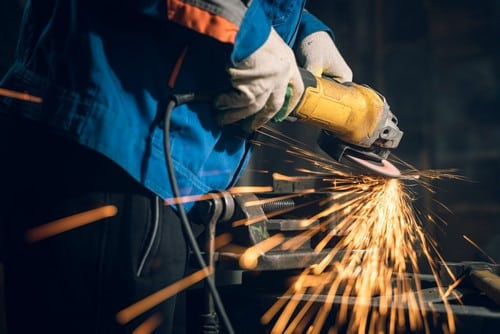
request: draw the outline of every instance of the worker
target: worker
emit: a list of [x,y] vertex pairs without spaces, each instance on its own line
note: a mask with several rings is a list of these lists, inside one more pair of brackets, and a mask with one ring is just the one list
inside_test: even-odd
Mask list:
[[[181,196],[195,196],[234,185],[250,156],[252,131],[276,117],[285,118],[297,102],[303,89],[297,66],[302,66],[316,74],[334,76],[340,81],[352,81],[352,73],[334,43],[330,29],[304,9],[304,1],[230,0],[218,1],[170,0],[130,1],[56,0],[42,1],[33,0],[26,3],[15,61],[1,82],[1,89],[24,93],[23,97],[1,97],[0,146],[2,185],[1,214],[3,234],[7,325],[9,333],[129,333],[152,317],[158,320],[158,333],[182,333],[185,329],[184,300],[176,295],[129,321],[121,323],[115,317],[121,310],[184,277],[189,251],[175,206],[168,205],[174,195],[167,173],[163,142],[165,109],[172,93],[211,92],[212,101],[197,101],[176,106],[170,121],[170,146]],[[80,226],[34,239],[32,234],[48,223],[57,223],[84,213],[98,215]],[[193,202],[188,202],[183,204],[189,215]]]

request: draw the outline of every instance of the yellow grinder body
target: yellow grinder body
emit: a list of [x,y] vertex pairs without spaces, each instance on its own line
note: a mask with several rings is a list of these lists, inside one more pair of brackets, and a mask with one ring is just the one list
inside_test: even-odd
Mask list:
[[403,133],[397,128],[397,119],[392,113],[384,97],[369,87],[353,83],[343,84],[329,78],[321,77],[316,77],[308,71],[301,70],[302,77],[304,82],[305,90],[299,103],[291,115],[304,122],[331,132],[342,141],[362,147],[370,148],[374,145],[385,148],[394,148],[398,146]]

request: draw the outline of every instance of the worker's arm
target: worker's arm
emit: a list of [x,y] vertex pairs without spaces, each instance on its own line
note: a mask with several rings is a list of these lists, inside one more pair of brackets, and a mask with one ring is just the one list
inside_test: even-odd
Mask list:
[[[241,0],[163,0],[163,4],[153,0],[147,1],[133,1],[132,10],[148,16],[157,16],[164,8],[168,20],[197,32],[211,37],[223,43],[233,44],[228,73],[234,90],[219,95],[215,102],[216,107],[220,109],[219,120],[222,125],[233,123],[245,119],[250,119],[249,128],[253,130],[271,119],[284,105],[286,92],[291,92],[285,114],[294,107],[303,91],[303,85],[292,50],[288,44],[295,34],[297,22],[302,10],[303,2],[287,2],[288,11],[284,11],[279,4],[268,1],[253,0],[247,9]],[[279,24],[282,34],[277,33],[271,26],[276,23],[276,18],[281,19],[288,18]]]
[[233,63],[237,63],[247,57],[263,45],[269,36],[271,23],[260,0],[251,1],[248,8],[242,0],[86,0],[81,2],[86,6],[90,6],[106,14],[115,16],[124,14],[128,17],[142,16],[179,25],[215,39],[223,43],[234,44],[234,51],[232,57]]
[[[224,43],[233,43],[233,50],[231,54],[231,63],[228,69],[229,76],[234,89],[219,95],[215,101],[215,107],[219,109],[218,120],[221,125],[231,124],[246,119],[244,126],[247,130],[256,129],[271,119],[283,106],[287,90],[292,92],[291,97],[288,101],[287,113],[295,106],[303,90],[303,85],[292,50],[277,32],[271,27],[273,8],[264,8],[268,3],[257,0],[251,1],[248,8],[242,7],[242,0],[230,1],[196,1],[196,6],[189,1],[168,0],[168,19],[203,34],[208,35]],[[290,30],[295,31],[294,27],[290,26]]]

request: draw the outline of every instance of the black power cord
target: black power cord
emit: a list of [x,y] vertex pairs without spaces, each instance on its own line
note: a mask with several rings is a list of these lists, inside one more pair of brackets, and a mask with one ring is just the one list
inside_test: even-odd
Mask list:
[[[220,317],[229,334],[234,334],[234,330],[228,317],[215,285],[213,277],[209,272],[206,264],[190,225],[186,212],[182,203],[176,203],[184,231],[188,238],[189,243],[201,268],[204,270],[209,289],[213,297],[214,303]],[[170,147],[170,141],[169,137],[170,131],[170,121],[172,112],[175,107],[181,104],[198,100],[196,94],[192,93],[186,94],[176,94],[172,96],[167,105],[164,120],[164,148],[167,170],[174,197],[179,199],[180,195],[175,174]]]

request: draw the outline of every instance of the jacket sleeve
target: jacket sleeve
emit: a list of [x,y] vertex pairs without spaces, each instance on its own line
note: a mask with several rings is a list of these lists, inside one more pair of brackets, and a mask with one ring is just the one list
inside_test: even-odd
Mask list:
[[260,0],[246,1],[251,4],[247,7],[242,0],[144,0],[140,1],[134,0],[127,0],[122,6],[126,5],[136,13],[158,19],[165,19],[197,32],[211,37],[223,43],[234,44],[231,60],[235,64],[248,56],[260,47],[266,41],[271,29],[271,24]]
[[157,20],[167,20],[202,34],[212,37],[221,42],[234,44],[236,35],[245,15],[247,8],[242,0],[100,0],[103,4],[99,5],[99,0],[81,0],[81,2],[91,1],[95,7],[102,12],[108,14],[113,13],[130,17],[137,15]]
[[212,37],[221,42],[234,44],[231,61],[236,64],[248,56],[256,50],[266,41],[271,29],[271,23],[261,4],[261,0],[255,0],[251,1],[249,7],[245,6],[242,0],[167,0],[167,5],[168,19],[174,22],[205,35]]
[[202,34],[207,35],[224,43],[234,43],[235,39],[244,16],[247,9],[241,0],[164,0],[167,5],[167,18],[171,21]]
[[296,43],[300,43],[305,37],[315,32],[320,31],[325,31],[330,34],[333,40],[336,40],[332,31],[328,26],[315,16],[306,10],[304,10],[302,16],[297,35]]

